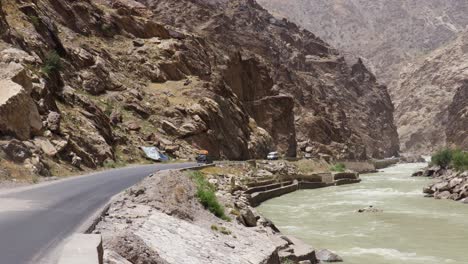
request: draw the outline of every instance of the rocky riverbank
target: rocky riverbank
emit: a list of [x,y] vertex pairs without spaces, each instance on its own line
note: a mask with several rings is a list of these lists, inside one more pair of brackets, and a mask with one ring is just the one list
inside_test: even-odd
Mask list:
[[468,203],[468,171],[461,172],[449,169],[445,169],[438,167],[430,167],[422,171],[418,171],[412,175],[415,176],[431,177],[435,178],[435,182],[423,188],[423,193],[425,193],[427,197],[433,197],[436,199],[450,199],[455,201],[459,201],[464,203]]
[[251,198],[257,193],[255,188],[277,184],[281,186],[287,182],[306,182],[306,178],[318,182],[314,173],[300,177],[297,167],[287,162],[275,162],[227,164],[200,170],[208,183],[215,187],[217,200],[224,206],[227,218],[223,219],[217,217],[203,206],[199,201],[197,185],[193,177],[193,171],[169,171],[157,173],[114,198],[108,211],[93,232],[102,234],[104,240],[105,260],[108,264],[147,263],[263,263],[267,264],[286,263],[319,263],[319,261],[341,261],[340,257],[327,250],[317,250],[295,238],[283,235],[272,222],[261,215],[252,207]]

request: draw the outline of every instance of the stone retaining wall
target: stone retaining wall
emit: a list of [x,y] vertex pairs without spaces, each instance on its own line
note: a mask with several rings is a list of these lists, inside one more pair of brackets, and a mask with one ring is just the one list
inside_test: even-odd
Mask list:
[[258,192],[263,192],[289,185],[290,185],[294,182],[290,181],[287,181],[289,182],[284,182],[272,184],[260,186],[254,187],[247,190],[243,193],[249,194],[252,194]]
[[299,189],[299,184],[296,180],[293,184],[278,188],[270,190],[258,192],[252,194],[249,200],[251,206],[255,207],[259,205],[263,202],[273,198],[281,196],[295,191]]
[[349,184],[358,183],[362,180],[359,177],[359,173],[355,172],[341,172],[337,173],[332,173],[334,174],[326,173],[322,174],[322,181],[302,181],[299,176],[294,182],[286,182],[256,187],[250,189],[244,192],[246,194],[250,194],[249,202],[251,206],[255,207],[268,200],[302,189],[314,189]]
[[372,162],[374,165],[376,169],[382,169],[398,163],[401,160],[398,158],[390,158],[392,159],[377,160],[373,160]]

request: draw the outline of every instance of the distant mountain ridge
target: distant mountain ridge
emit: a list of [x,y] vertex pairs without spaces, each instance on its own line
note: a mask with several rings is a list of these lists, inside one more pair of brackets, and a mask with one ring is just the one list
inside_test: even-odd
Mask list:
[[[262,5],[276,15],[287,18],[314,32],[337,48],[345,51],[348,58],[359,56],[364,57],[365,64],[375,72],[379,81],[387,83],[395,108],[395,121],[398,128],[402,151],[427,153],[438,149],[453,141],[448,140],[445,133],[450,116],[448,110],[456,90],[461,86],[466,76],[465,67],[468,59],[466,53],[466,33],[463,33],[468,24],[468,1],[454,0],[429,0],[425,1],[403,0],[291,0],[287,1],[275,0],[258,0]],[[455,130],[448,133],[457,134]]]
[[408,0],[306,0],[259,0],[259,3],[274,14],[287,18],[310,30],[332,45],[350,56],[361,56],[367,59],[376,73],[378,78],[388,84],[398,75],[399,64],[410,60],[433,50],[455,38],[468,24],[468,1],[460,0],[426,0],[422,1]]

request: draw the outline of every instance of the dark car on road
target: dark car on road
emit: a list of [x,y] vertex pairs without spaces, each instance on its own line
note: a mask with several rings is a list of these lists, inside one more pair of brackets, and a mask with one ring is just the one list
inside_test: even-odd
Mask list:
[[210,157],[207,151],[201,151],[196,158],[197,163],[202,164],[212,164],[213,162],[213,161],[212,157]]

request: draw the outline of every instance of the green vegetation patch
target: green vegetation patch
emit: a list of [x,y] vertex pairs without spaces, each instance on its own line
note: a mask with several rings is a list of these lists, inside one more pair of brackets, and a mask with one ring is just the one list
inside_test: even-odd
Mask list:
[[56,51],[50,51],[46,56],[42,70],[43,73],[48,76],[49,75],[52,73],[61,71],[63,68],[62,62],[60,57]]
[[344,172],[346,168],[345,164],[341,163],[338,163],[330,167],[330,171],[337,172]]
[[434,154],[431,159],[431,164],[439,166],[442,168],[454,167],[453,168],[458,171],[464,171],[468,170],[468,152],[463,151],[458,149],[451,149],[447,148],[439,151]]
[[198,171],[191,172],[192,179],[194,180],[197,186],[197,191],[196,195],[202,205],[212,213],[216,216],[222,219],[227,221],[231,221],[231,219],[225,215],[225,211],[223,206],[219,202],[215,194],[216,190],[215,186],[208,182],[205,177],[204,174]]
[[214,224],[211,226],[211,230],[222,233],[222,234],[226,235],[230,235],[233,233],[230,230],[223,226],[218,226]]

